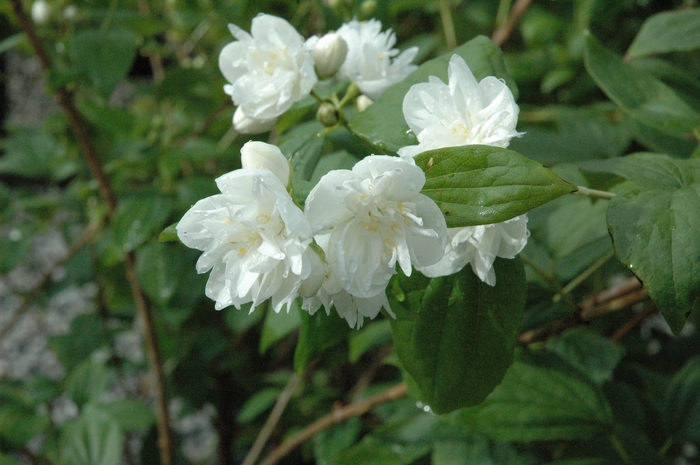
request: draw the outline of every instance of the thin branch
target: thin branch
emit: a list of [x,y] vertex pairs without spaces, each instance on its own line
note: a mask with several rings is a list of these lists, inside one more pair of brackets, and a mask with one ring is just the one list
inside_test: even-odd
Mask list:
[[597,260],[585,270],[563,287],[562,290],[553,297],[553,302],[556,303],[562,299],[563,295],[571,293],[572,291],[587,279],[596,271],[616,255],[612,249],[611,251]]
[[[153,75],[154,83],[158,84],[162,82],[165,76],[162,58],[160,54],[154,53],[149,53],[147,54]],[[151,10],[149,5],[148,0],[137,0],[137,6],[140,13],[145,16],[150,16]]]
[[446,45],[449,50],[453,49],[457,46],[457,42],[454,23],[452,15],[450,0],[439,0],[439,7],[443,29],[445,36]]
[[87,226],[85,229],[70,247],[66,254],[62,258],[52,265],[50,269],[43,273],[37,285],[25,295],[20,305],[14,312],[13,316],[8,322],[0,331],[0,342],[8,335],[21,318],[29,309],[31,304],[41,293],[44,288],[51,280],[52,276],[56,269],[64,264],[69,260],[87,244],[91,241],[102,228],[101,222]]
[[533,0],[517,0],[510,13],[505,23],[494,31],[491,38],[494,44],[500,47],[507,41],[518,22],[527,10],[531,4]]
[[635,328],[640,324],[647,318],[657,312],[658,310],[656,306],[652,304],[647,306],[644,310],[639,313],[635,314],[611,335],[610,338],[616,341],[620,341],[626,337],[629,332]]
[[577,190],[571,194],[582,196],[590,197],[607,200],[610,200],[614,198],[616,194],[611,192],[603,191],[594,189],[590,189],[584,186],[577,186]]
[[283,391],[278,398],[272,410],[263,427],[259,433],[253,445],[241,465],[253,465],[258,458],[269,438],[279,421],[286,407],[292,396],[302,379],[302,377],[294,373]]
[[353,403],[341,408],[336,409],[308,426],[275,449],[262,461],[260,465],[273,465],[297,447],[320,432],[325,430],[352,417],[360,416],[379,405],[404,397],[407,393],[407,387],[406,383],[400,383],[374,396],[368,398],[361,402]]
[[[133,252],[126,252],[125,257],[126,273],[139,314],[144,323],[144,329],[149,362],[155,376],[155,391],[161,461],[162,465],[173,465],[172,449],[172,440],[168,422],[168,411],[164,372],[152,312],[144,292],[138,280]],[[98,183],[100,193],[108,207],[111,219],[115,216],[117,204],[116,198],[102,167],[96,148],[91,138],[87,127],[76,108],[71,95],[64,86],[57,90],[57,100],[66,113],[71,128],[80,146],[92,176]],[[22,7],[21,0],[10,0],[12,8],[20,26],[25,33],[40,62],[44,72],[49,73],[52,68],[52,62],[33,26]]]

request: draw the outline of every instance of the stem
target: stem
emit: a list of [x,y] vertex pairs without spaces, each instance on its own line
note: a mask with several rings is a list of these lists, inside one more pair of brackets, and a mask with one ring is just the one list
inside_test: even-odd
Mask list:
[[644,321],[648,317],[655,313],[658,309],[653,304],[646,307],[643,311],[639,313],[634,315],[611,335],[610,339],[617,341],[620,341],[626,337],[628,333]]
[[496,17],[496,27],[502,27],[507,20],[509,11],[511,6],[512,0],[500,0],[498,9]]
[[317,101],[318,103],[322,103],[325,101],[316,91],[312,89],[310,93]]
[[500,47],[507,41],[520,19],[527,10],[531,4],[533,0],[517,0],[510,13],[505,23],[494,31],[491,38],[494,44]]
[[439,0],[439,6],[442,24],[445,35],[446,44],[448,49],[452,49],[457,46],[457,42],[453,18],[452,16],[450,0]]
[[[158,440],[162,465],[173,465],[172,448],[173,443],[168,423],[168,413],[164,371],[155,328],[153,314],[137,276],[134,252],[126,252],[125,257],[125,265],[127,278],[130,283],[134,300],[140,317],[143,321],[149,364],[155,376],[155,397],[158,422]],[[96,148],[89,134],[88,129],[77,110],[70,94],[64,86],[57,90],[57,99],[67,115],[71,129],[78,141],[92,176],[97,181],[100,193],[108,207],[110,218],[115,218],[117,203],[116,198],[102,167]],[[19,24],[25,33],[40,62],[44,72],[49,73],[52,68],[52,62],[27,15],[24,11],[20,0],[10,0],[11,6]]]
[[354,83],[351,83],[342,99],[336,105],[336,109],[340,112],[346,105],[350,101],[360,95],[360,91],[358,86]]
[[667,440],[662,446],[658,453],[659,456],[664,456],[668,451],[673,444],[673,438],[669,437]]
[[609,439],[611,443],[622,460],[623,464],[628,465],[633,465],[629,454],[626,450],[624,446],[617,436],[613,433],[609,435]]
[[524,263],[533,269],[533,270],[551,289],[555,291],[557,295],[562,295],[566,302],[573,310],[577,310],[579,308],[568,294],[563,292],[563,290],[559,282],[542,270],[536,262],[526,255],[521,252],[519,255]]
[[558,293],[553,298],[553,302],[556,303],[560,301],[563,296],[571,292],[589,277],[598,269],[616,255],[613,249],[597,260],[579,275],[573,279]]
[[271,452],[259,465],[273,465],[301,444],[315,435],[349,418],[362,415],[377,406],[403,397],[407,394],[407,387],[406,383],[400,383],[376,395],[359,402],[350,404],[344,407],[336,409],[308,426],[293,436]]
[[573,192],[574,195],[577,195],[590,197],[608,200],[610,200],[614,198],[616,194],[611,192],[604,191],[592,189],[590,189],[584,186],[577,186],[577,191]]
[[278,398],[272,410],[263,427],[256,438],[255,442],[242,463],[242,465],[253,465],[259,456],[279,421],[294,392],[303,378],[294,373],[283,391]]

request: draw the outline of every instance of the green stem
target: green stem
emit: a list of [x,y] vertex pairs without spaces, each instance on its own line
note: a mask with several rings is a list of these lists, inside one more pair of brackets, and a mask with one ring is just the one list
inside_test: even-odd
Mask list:
[[455,30],[454,23],[451,10],[450,0],[439,0],[439,6],[442,24],[445,35],[445,39],[446,43],[448,49],[452,49],[456,47],[457,43]]
[[543,270],[533,259],[522,253],[518,254],[526,266],[527,265],[553,290],[558,294],[562,295],[568,305],[575,310],[578,308],[575,302],[571,298],[571,296],[563,292],[561,285],[558,281]]
[[624,446],[617,436],[613,433],[609,435],[609,439],[611,443],[620,457],[624,465],[634,465],[629,454],[626,450]]
[[562,288],[562,290],[553,297],[553,302],[555,303],[559,302],[564,295],[567,295],[577,287],[589,277],[598,269],[615,256],[615,252],[612,250],[597,260],[579,275],[570,281],[567,285]]
[[668,451],[673,444],[673,438],[669,438],[662,446],[658,453],[659,456],[665,456]]
[[610,192],[592,189],[582,186],[577,186],[577,191],[573,192],[574,195],[577,195],[590,197],[603,199],[610,200],[617,194]]
[[311,95],[316,99],[318,103],[322,103],[325,101],[315,90],[311,90]]
[[501,27],[507,21],[509,12],[511,7],[512,0],[500,0],[496,18],[496,27]]
[[342,99],[337,103],[336,107],[339,112],[353,99],[360,95],[360,90],[358,86],[353,82],[347,89],[345,94]]

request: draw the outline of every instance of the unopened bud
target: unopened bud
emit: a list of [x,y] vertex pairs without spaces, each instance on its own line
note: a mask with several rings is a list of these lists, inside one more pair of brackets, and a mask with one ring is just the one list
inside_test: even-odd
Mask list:
[[319,39],[314,48],[312,54],[314,61],[316,73],[320,79],[326,79],[335,75],[343,64],[345,60],[348,50],[347,42],[341,37],[335,33],[328,33]]
[[377,0],[364,0],[361,4],[358,10],[358,20],[365,20],[371,18],[375,12],[377,8]]
[[298,290],[299,295],[309,298],[315,296],[323,284],[325,278],[327,265],[323,261],[319,255],[311,246],[308,250],[307,255],[311,263],[311,271],[309,275],[301,284]]
[[50,18],[51,10],[51,6],[44,0],[38,0],[33,3],[31,10],[31,16],[34,23],[40,25],[44,25],[48,23]]
[[234,113],[233,118],[233,125],[238,132],[244,134],[257,134],[270,131],[276,122],[276,118],[261,120],[248,117],[239,106]]
[[362,112],[368,108],[368,107],[374,103],[374,101],[365,95],[363,94],[359,96],[358,96],[356,100],[356,106],[358,113]]
[[333,104],[329,102],[323,102],[320,106],[317,112],[316,117],[319,122],[328,127],[335,125],[338,122],[339,118],[338,112]]
[[246,169],[267,169],[280,179],[285,187],[289,185],[290,171],[289,162],[277,146],[257,141],[248,141],[241,149],[241,159],[242,167]]

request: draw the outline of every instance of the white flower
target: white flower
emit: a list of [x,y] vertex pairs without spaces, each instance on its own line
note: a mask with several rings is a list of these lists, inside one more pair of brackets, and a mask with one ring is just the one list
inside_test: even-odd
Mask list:
[[417,268],[428,277],[446,276],[459,271],[469,262],[473,271],[481,280],[492,286],[496,285],[496,278],[493,266],[496,257],[507,258],[514,258],[525,246],[530,233],[527,229],[527,215],[521,215],[500,223],[458,228],[448,228],[450,239],[445,249],[445,253],[442,259],[434,265]]
[[269,120],[281,115],[291,107],[293,103],[306,97],[317,82],[311,50],[317,39],[314,37],[306,44],[303,38],[286,20],[270,15],[261,14],[252,20],[251,35],[231,23],[228,28],[237,40],[225,46],[219,56],[219,68],[230,84],[224,86],[224,90],[247,117],[258,120]]
[[40,25],[44,25],[48,23],[50,19],[51,13],[51,7],[47,1],[43,0],[37,0],[32,4],[31,11],[31,15],[32,19],[36,24]]
[[257,141],[248,141],[241,149],[241,164],[244,169],[267,169],[279,179],[285,188],[288,187],[290,179],[290,167],[287,159],[277,146]]
[[344,39],[335,33],[328,33],[319,39],[313,49],[312,55],[315,63],[315,69],[319,77],[323,79],[329,78],[335,75],[345,61],[348,51],[348,46]]
[[248,117],[243,111],[241,107],[237,107],[233,116],[233,125],[238,132],[242,134],[258,134],[266,132],[273,128],[278,118],[264,119],[256,119]]
[[519,109],[510,90],[504,82],[492,76],[488,76],[478,83],[467,65],[459,55],[453,55],[448,66],[449,84],[445,84],[437,77],[431,76],[429,82],[413,85],[404,97],[403,110],[406,122],[417,137],[419,145],[400,148],[398,152],[400,156],[415,156],[422,152],[437,148],[476,144],[507,147],[511,139],[523,135],[515,130]]
[[377,296],[368,298],[362,298],[353,296],[344,290],[342,290],[332,295],[328,294],[325,287],[321,287],[317,294],[310,298],[305,298],[302,308],[307,311],[312,315],[323,305],[326,310],[327,314],[330,314],[330,308],[334,307],[339,316],[347,321],[350,327],[360,329],[363,325],[364,317],[372,319],[376,317],[380,311],[382,307],[393,317],[395,316],[391,309],[385,292],[381,292]]
[[[344,291],[358,303],[357,298],[379,300],[398,264],[406,275],[411,275],[411,266],[428,266],[437,262],[442,256],[447,238],[444,217],[435,202],[419,193],[425,182],[425,174],[410,160],[404,160],[397,157],[371,155],[356,164],[352,170],[334,170],[322,177],[307,198],[305,212],[312,226],[317,244],[323,249],[328,266],[327,279],[323,286],[326,293],[333,298],[337,306],[340,299],[337,295]],[[383,303],[375,304],[366,312],[376,315]],[[337,308],[340,314],[350,321],[343,308]]]
[[418,47],[411,47],[400,54],[398,49],[392,48],[396,42],[396,36],[390,29],[381,33],[381,22],[373,19],[363,22],[354,20],[344,24],[338,29],[337,34],[345,40],[348,46],[347,57],[339,73],[340,77],[354,82],[364,94],[375,100],[389,87],[401,81],[418,67],[412,63],[418,51]]
[[356,102],[356,106],[358,113],[363,111],[365,110],[374,103],[372,99],[363,94],[362,94],[357,97]]
[[309,246],[312,239],[312,229],[302,212],[294,203],[280,179],[267,169],[240,169],[216,178],[217,185],[222,193],[200,200],[184,216],[177,226],[178,236],[185,245],[203,251],[197,263],[197,273],[211,272],[206,288],[206,295],[216,301],[217,310],[233,304],[238,309],[243,303],[252,302],[255,307],[269,298],[276,313],[286,304],[287,308],[297,296],[301,283],[311,275],[312,258]]

